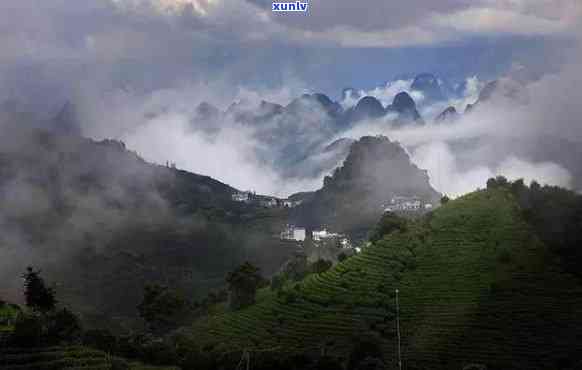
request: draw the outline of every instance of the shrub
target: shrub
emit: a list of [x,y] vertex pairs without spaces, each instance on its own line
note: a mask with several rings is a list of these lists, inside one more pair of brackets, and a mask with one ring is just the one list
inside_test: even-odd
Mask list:
[[158,333],[164,332],[178,326],[184,317],[188,315],[189,311],[188,303],[185,297],[177,291],[155,284],[145,286],[144,296],[143,300],[137,307],[140,315],[148,324],[151,330]]
[[285,283],[286,279],[286,278],[280,275],[274,275],[271,280],[270,289],[273,290],[277,291],[281,289]]
[[117,340],[115,336],[109,331],[105,329],[94,329],[85,331],[83,338],[83,344],[90,347],[96,348],[103,351],[108,353],[112,353],[116,351],[117,347]]
[[11,337],[11,341],[17,346],[24,347],[34,347],[42,345],[43,333],[43,323],[41,317],[35,314],[23,314],[18,315],[14,326],[14,330]]
[[292,304],[296,302],[298,297],[297,293],[293,291],[287,291],[284,297],[284,303],[287,304]]

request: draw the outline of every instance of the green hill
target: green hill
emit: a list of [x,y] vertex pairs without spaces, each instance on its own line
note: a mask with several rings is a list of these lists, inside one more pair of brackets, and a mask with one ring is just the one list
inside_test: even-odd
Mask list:
[[188,345],[220,354],[245,349],[255,350],[257,354],[270,349],[288,353],[320,352],[324,345],[331,356],[346,359],[356,338],[373,334],[380,339],[387,367],[396,367],[395,290],[399,288],[404,368],[427,368],[460,369],[469,364],[485,364],[490,369],[508,368],[530,369],[569,368],[582,359],[582,342],[575,339],[582,331],[582,284],[564,269],[558,258],[537,238],[523,218],[521,209],[510,191],[502,188],[472,193],[447,204],[422,219],[408,222],[407,231],[391,233],[356,256],[348,259],[325,273],[309,275],[306,279],[277,293],[266,289],[260,292],[255,305],[241,311],[218,314],[200,320],[185,332]]

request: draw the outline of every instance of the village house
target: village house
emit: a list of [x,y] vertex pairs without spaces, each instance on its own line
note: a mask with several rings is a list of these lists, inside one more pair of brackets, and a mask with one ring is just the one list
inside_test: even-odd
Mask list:
[[326,243],[332,243],[336,244],[342,248],[351,248],[351,242],[345,235],[336,233],[329,233],[326,228],[322,230],[314,230],[312,233],[312,237],[313,241],[317,242]]
[[302,201],[295,201],[287,199],[286,199],[282,201],[283,206],[288,208],[292,208],[296,207],[302,203]]
[[301,227],[296,227],[293,225],[287,225],[286,228],[280,235],[281,240],[305,241],[306,237],[306,229]]
[[251,198],[251,193],[249,192],[236,192],[232,194],[232,200],[238,202],[249,202]]
[[264,198],[259,200],[259,204],[264,207],[271,208],[277,207],[279,203],[277,199],[273,198]]
[[417,197],[412,197],[394,196],[388,204],[384,206],[384,212],[396,212],[415,211],[419,211],[423,209],[428,209],[432,208],[432,205],[427,203],[423,205],[423,203],[421,199]]

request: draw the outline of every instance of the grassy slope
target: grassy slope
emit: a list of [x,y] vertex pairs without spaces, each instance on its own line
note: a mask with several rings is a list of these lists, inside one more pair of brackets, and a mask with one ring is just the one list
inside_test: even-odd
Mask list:
[[191,329],[193,342],[219,352],[242,348],[277,348],[291,352],[318,349],[325,343],[332,354],[342,357],[349,352],[351,338],[371,331],[380,334],[384,344],[386,361],[394,366],[395,340],[394,288],[400,289],[404,361],[408,368],[458,368],[469,363],[484,363],[494,368],[557,368],[569,366],[568,362],[582,355],[582,343],[575,340],[576,334],[582,332],[582,288],[573,277],[563,272],[554,258],[532,234],[519,215],[519,211],[511,194],[502,190],[474,192],[437,209],[430,219],[414,222],[406,233],[391,234],[359,255],[345,261],[326,273],[310,276],[295,287],[287,287],[291,293],[278,296],[266,290],[261,292],[257,304],[240,312],[215,315],[197,322]]
[[122,359],[116,359],[101,351],[91,349],[79,346],[67,346],[65,347],[54,347],[27,349],[17,348],[10,348],[0,349],[0,368],[4,370],[55,370],[60,369],[107,370],[111,370],[116,363],[118,369],[121,363],[128,365],[130,370],[177,370],[177,368],[169,367],[157,367],[144,365],[136,362],[128,363]]
[[0,303],[0,333],[11,331],[13,328],[13,323],[19,313],[19,309],[15,306],[5,303]]

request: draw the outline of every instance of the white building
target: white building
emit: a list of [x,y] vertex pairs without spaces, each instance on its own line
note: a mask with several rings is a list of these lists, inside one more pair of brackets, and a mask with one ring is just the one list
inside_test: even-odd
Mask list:
[[301,204],[303,202],[301,201],[295,201],[287,199],[286,199],[282,201],[284,203],[282,203],[284,207],[293,208]]
[[323,239],[331,237],[336,235],[338,234],[328,233],[326,229],[322,229],[324,230],[315,230],[312,232],[313,240],[316,241],[320,241]]
[[264,198],[266,199],[261,199],[259,202],[261,206],[269,208],[277,207],[278,204],[277,199],[273,198]]
[[314,241],[319,242],[324,242],[328,241],[333,240],[337,241],[342,248],[351,248],[351,241],[345,235],[341,234],[328,232],[326,228],[322,230],[316,230],[312,231],[312,236]]
[[343,237],[339,239],[341,240],[340,241],[341,247],[347,249],[352,247],[352,245],[350,241],[347,237]]
[[250,197],[250,193],[248,192],[236,192],[232,194],[232,200],[234,201],[241,202],[245,202],[249,201]]
[[282,240],[286,240],[303,241],[306,239],[306,229],[301,227],[296,227],[292,225],[287,225],[286,229],[282,232],[281,231],[280,237]]
[[397,196],[392,198],[389,204],[385,207],[384,212],[411,211],[417,211],[421,210],[423,206],[422,202],[419,198],[415,197],[407,197]]

